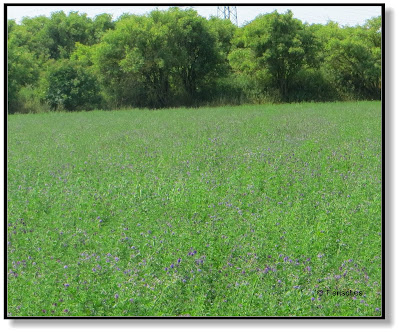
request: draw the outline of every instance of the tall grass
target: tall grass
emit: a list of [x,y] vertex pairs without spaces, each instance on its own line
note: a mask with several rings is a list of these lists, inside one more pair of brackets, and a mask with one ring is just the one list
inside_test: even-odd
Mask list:
[[[12,316],[381,316],[381,292],[381,106],[379,102],[267,105],[192,109],[102,111],[8,116],[7,215],[8,219],[7,252],[7,312]],[[354,292],[347,295],[332,295],[334,290]]]

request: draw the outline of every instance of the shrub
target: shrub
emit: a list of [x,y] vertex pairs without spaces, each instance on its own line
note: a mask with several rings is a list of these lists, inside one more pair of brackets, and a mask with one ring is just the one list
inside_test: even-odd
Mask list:
[[69,111],[84,110],[91,110],[100,106],[101,104],[100,88],[96,77],[81,66],[77,65],[71,61],[65,60],[61,60],[50,66],[47,79],[48,84],[45,95],[45,100],[49,103],[51,110],[65,110]]
[[294,102],[313,101],[324,102],[336,100],[341,100],[340,96],[333,84],[328,81],[320,70],[312,69],[303,69],[295,76],[292,82],[289,87],[289,101]]

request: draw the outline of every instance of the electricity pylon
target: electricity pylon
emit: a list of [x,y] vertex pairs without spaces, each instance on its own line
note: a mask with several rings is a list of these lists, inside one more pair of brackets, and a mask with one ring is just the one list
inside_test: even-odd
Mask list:
[[237,14],[237,10],[236,6],[218,6],[217,15],[219,18],[228,19],[232,21],[232,23],[238,26]]

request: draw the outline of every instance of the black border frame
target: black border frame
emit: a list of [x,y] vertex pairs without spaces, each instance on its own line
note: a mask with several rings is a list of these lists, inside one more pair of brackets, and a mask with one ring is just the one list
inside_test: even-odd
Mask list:
[[386,320],[386,301],[387,301],[385,284],[386,280],[385,265],[386,258],[385,245],[386,234],[385,229],[386,220],[385,217],[385,182],[386,184],[385,173],[386,167],[391,167],[385,164],[385,115],[386,111],[385,100],[385,86],[386,78],[385,74],[386,70],[385,63],[386,59],[385,46],[386,27],[385,14],[385,3],[196,3],[198,2],[190,3],[66,3],[62,2],[60,3],[4,3],[4,104],[4,198],[4,240],[6,240],[7,232],[7,225],[6,221],[7,217],[7,164],[6,160],[7,152],[7,132],[8,128],[7,124],[8,106],[8,79],[7,60],[8,56],[7,41],[7,21],[8,23],[7,7],[14,6],[41,6],[45,7],[50,6],[83,6],[87,7],[94,6],[119,6],[123,7],[130,6],[191,6],[195,5],[196,7],[205,6],[231,5],[240,6],[297,6],[301,7],[308,6],[340,6],[344,7],[353,6],[357,7],[368,6],[376,6],[381,8],[382,27],[381,80],[381,110],[382,114],[381,127],[381,142],[382,146],[381,153],[382,168],[381,173],[382,178],[381,199],[381,208],[382,238],[381,242],[382,260],[381,282],[382,288],[382,299],[381,316],[330,316],[326,317],[320,316],[295,316],[291,317],[283,316],[192,316],[188,317],[160,316],[85,316],[60,317],[58,316],[50,317],[34,316],[12,317],[7,317],[7,267],[6,263],[7,259],[7,241],[4,242],[4,319],[9,320],[82,320],[103,319],[136,320],[146,320],[153,319],[160,320],[169,319],[179,320],[184,319],[195,320],[199,319],[204,320],[248,319],[259,320],[281,319],[296,320],[313,319],[320,320],[365,320]]

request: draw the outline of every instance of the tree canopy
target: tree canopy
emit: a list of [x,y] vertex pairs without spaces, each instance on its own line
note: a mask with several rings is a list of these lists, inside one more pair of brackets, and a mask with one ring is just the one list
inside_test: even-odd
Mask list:
[[153,108],[261,102],[287,102],[311,100],[319,101],[357,99],[381,99],[381,17],[374,17],[357,27],[342,27],[335,23],[308,25],[293,17],[291,10],[281,15],[277,11],[259,16],[243,27],[237,27],[229,21],[214,17],[206,19],[192,9],[171,8],[165,11],[156,10],[146,15],[125,14],[114,21],[109,13],[90,18],[85,14],[56,12],[49,17],[24,18],[19,25],[13,20],[8,20],[8,109],[9,113],[22,112],[35,112],[41,109],[86,110],[97,108],[112,109],[124,107],[144,107]]

